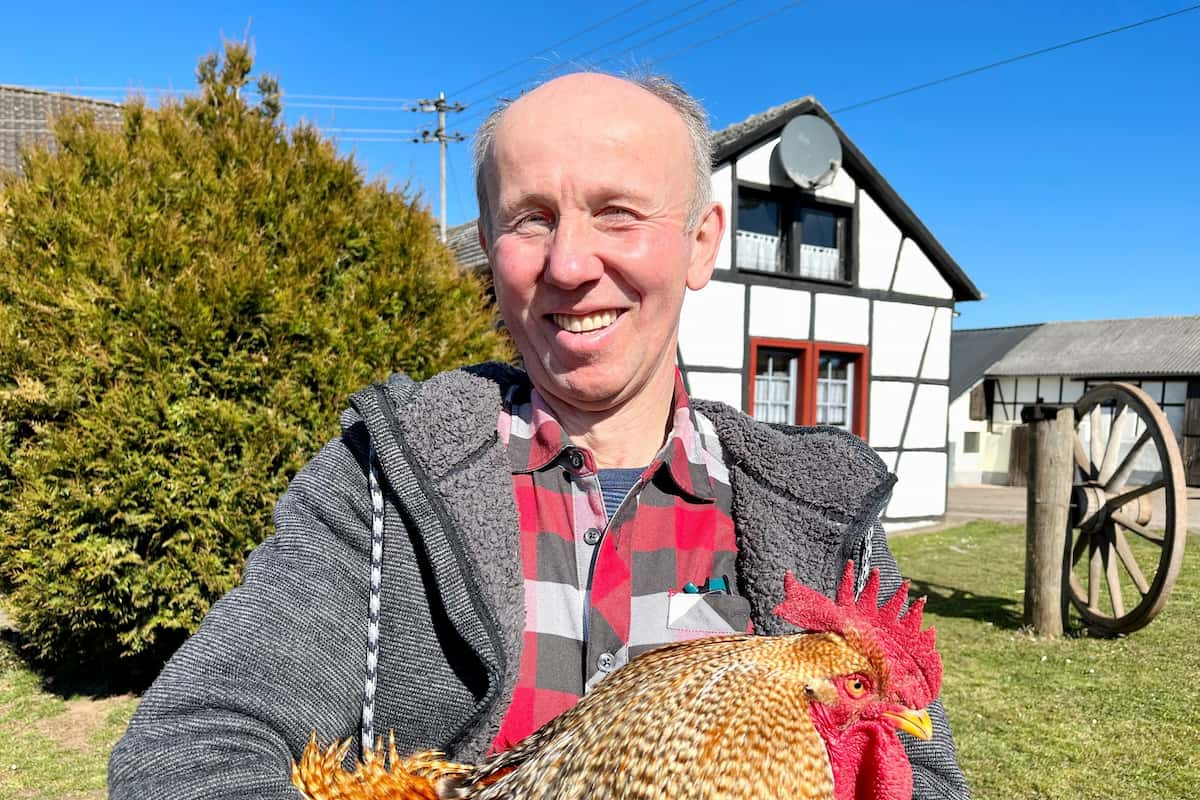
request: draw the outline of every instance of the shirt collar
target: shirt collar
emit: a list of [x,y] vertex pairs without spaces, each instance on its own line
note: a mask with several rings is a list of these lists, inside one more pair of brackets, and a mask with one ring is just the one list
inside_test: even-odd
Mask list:
[[[538,391],[528,384],[513,386],[506,397],[498,425],[500,440],[506,445],[513,474],[537,471],[563,456],[577,451],[582,456],[584,471],[595,472],[595,463],[590,451],[572,444]],[[710,501],[716,498],[714,480],[707,467],[714,455],[710,451],[714,445],[702,437],[680,373],[677,367],[672,405],[671,427],[663,446],[651,462],[643,476],[647,481],[658,472],[669,478],[680,491],[696,499]]]

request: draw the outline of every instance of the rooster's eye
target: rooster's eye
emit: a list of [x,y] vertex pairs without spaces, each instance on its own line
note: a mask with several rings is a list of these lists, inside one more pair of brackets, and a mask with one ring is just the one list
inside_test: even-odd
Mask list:
[[846,691],[852,698],[856,699],[860,698],[866,694],[868,690],[866,683],[862,680],[858,678],[850,678],[845,684]]

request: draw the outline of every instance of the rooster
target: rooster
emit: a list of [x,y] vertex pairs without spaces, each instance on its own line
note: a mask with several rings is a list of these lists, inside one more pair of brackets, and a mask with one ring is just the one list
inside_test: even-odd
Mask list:
[[860,596],[855,601],[853,564],[847,564],[835,602],[786,575],[784,600],[773,613],[807,632],[780,636],[731,635],[674,643],[646,653],[607,678],[575,706],[510,749],[477,766],[452,764],[433,751],[402,759],[392,744],[386,754],[369,750],[354,774],[340,768],[350,741],[319,749],[315,734],[293,771],[293,781],[308,800],[540,800],[597,797],[643,800],[665,797],[744,800],[773,797],[819,800],[910,800],[913,775],[897,730],[928,739],[933,733],[927,707],[939,693],[942,669],[931,629],[921,630],[922,599],[903,613],[908,583],[878,607],[879,573],[872,571]]

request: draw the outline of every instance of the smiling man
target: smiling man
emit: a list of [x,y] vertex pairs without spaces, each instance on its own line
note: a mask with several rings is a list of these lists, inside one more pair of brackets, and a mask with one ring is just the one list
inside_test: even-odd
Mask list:
[[[548,82],[487,118],[476,139],[480,241],[490,260],[498,303],[526,368],[480,364],[414,384],[402,375],[354,396],[339,436],[299,473],[276,510],[276,532],[248,560],[243,584],[221,600],[148,691],[110,764],[110,798],[296,798],[287,769],[315,729],[322,740],[357,735],[362,742],[393,730],[401,751],[435,748],[467,762],[512,744],[562,712],[631,657],[666,642],[749,629],[768,634],[789,630],[771,611],[782,599],[784,573],[831,594],[847,560],[880,570],[885,597],[901,583],[878,519],[894,479],[867,445],[840,430],[766,427],[725,405],[689,399],[674,362],[683,296],[708,282],[726,222],[724,209],[709,198],[710,142],[704,109],[671,81],[578,73]],[[932,740],[907,740],[917,798],[968,797],[943,711],[934,703]]]

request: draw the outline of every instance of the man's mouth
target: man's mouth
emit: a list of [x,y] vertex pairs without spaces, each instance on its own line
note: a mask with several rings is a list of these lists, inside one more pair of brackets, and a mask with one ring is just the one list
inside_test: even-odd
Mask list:
[[606,310],[583,315],[551,314],[551,319],[560,329],[574,333],[585,333],[602,329],[607,327],[617,320],[621,312],[617,310]]

